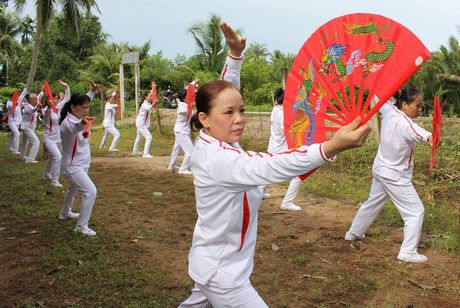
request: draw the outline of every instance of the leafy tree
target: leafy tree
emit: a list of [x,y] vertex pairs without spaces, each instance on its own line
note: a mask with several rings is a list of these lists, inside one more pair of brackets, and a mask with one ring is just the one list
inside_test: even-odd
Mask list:
[[27,15],[27,16],[22,19],[21,22],[21,44],[26,45],[30,43],[32,37],[35,30],[34,21],[31,17]]
[[17,50],[20,49],[19,44],[15,41],[15,37],[20,33],[20,23],[18,17],[13,13],[6,13],[0,12],[0,61],[4,63],[6,67],[6,82],[8,85],[8,73],[13,61],[17,54]]

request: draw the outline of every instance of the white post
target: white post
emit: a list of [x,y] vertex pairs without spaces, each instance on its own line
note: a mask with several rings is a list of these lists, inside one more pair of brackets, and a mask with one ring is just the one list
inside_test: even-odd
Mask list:
[[139,64],[137,61],[135,64],[135,92],[136,110],[136,115],[138,114],[140,97],[140,69]]
[[123,118],[125,110],[125,104],[124,85],[124,73],[123,64],[120,64],[119,66],[120,86],[119,84],[120,94],[121,112],[122,118]]

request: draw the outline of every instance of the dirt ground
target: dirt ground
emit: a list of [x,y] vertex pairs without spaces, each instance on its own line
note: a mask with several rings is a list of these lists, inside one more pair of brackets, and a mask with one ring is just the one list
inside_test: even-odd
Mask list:
[[[356,211],[356,205],[301,192],[295,202],[303,208],[298,212],[286,212],[278,209],[287,187],[287,183],[268,187],[272,197],[263,201],[259,213],[259,227],[252,284],[270,307],[459,307],[460,279],[457,259],[429,248],[418,249],[430,259],[424,264],[407,264],[396,259],[402,237],[402,229],[378,225],[372,226],[363,242],[346,242],[343,237]],[[98,195],[91,222],[103,230],[93,242],[105,248],[111,244],[102,241],[110,233],[116,234],[123,246],[120,251],[129,250],[129,260],[119,261],[139,264],[142,272],[150,281],[161,280],[159,292],[171,299],[166,306],[173,307],[188,296],[192,282],[187,273],[187,257],[191,242],[196,217],[192,176],[184,176],[167,171],[169,156],[157,156],[150,160],[134,157],[93,157],[90,174],[98,188]],[[49,278],[62,268],[40,268],[39,258],[44,249],[50,248],[54,237],[36,227],[37,222],[32,213],[30,217],[25,217],[14,226],[3,218],[0,227],[1,249],[9,254],[0,253],[0,307],[22,306],[26,297],[32,298],[35,307],[48,306],[72,306],[71,302],[85,294],[71,295],[57,286]],[[166,271],[172,278],[165,283],[156,274],[157,268]],[[57,298],[52,305],[36,298]],[[129,287],[116,285],[116,292],[124,292]],[[49,217],[47,224],[59,224],[54,217]],[[88,306],[88,301],[82,300],[79,306]],[[5,217],[6,210],[0,208],[0,214]],[[59,210],[60,204],[55,204],[55,212]],[[121,259],[125,259],[127,254],[121,254]],[[5,233],[10,229],[16,233]]]
[[[373,226],[368,233],[365,242],[347,242],[342,239],[356,212],[356,205],[304,193],[300,193],[295,202],[303,208],[298,212],[288,212],[279,210],[279,206],[287,188],[287,184],[270,186],[268,190],[272,197],[263,201],[259,213],[259,228],[254,271],[252,282],[267,303],[273,307],[346,306],[351,305],[378,307],[384,305],[414,307],[458,307],[459,266],[456,259],[428,249],[420,249],[430,260],[424,264],[409,264],[399,261],[395,258],[402,240],[402,229],[382,226]],[[187,276],[187,256],[194,224],[194,217],[181,221],[155,220],[156,227],[161,230],[171,230],[163,234],[161,241],[143,241],[139,243],[148,249],[149,254],[142,256],[149,259],[153,257],[168,261],[175,270],[173,274],[180,281],[189,280]],[[92,162],[99,165],[128,167],[144,174],[160,173],[167,177],[177,178],[182,176],[165,170],[170,157],[156,157],[150,161],[132,157],[115,159],[104,157],[95,157]],[[185,213],[177,205],[170,209],[169,215],[177,218],[181,215],[192,212],[194,204],[187,204],[189,211]],[[131,219],[117,225],[117,229],[127,232],[135,231],[135,224]],[[193,192],[192,177],[188,183],[176,182],[177,191]],[[175,193],[170,191],[159,191],[166,194]],[[421,247],[425,246],[422,239]],[[134,220],[140,219],[134,216]]]

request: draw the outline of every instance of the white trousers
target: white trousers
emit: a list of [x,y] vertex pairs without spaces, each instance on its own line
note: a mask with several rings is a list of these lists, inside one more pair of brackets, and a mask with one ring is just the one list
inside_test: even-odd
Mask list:
[[20,135],[18,128],[18,125],[13,124],[9,124],[11,125],[8,125],[11,132],[10,135],[10,141],[9,150],[13,152],[18,152],[19,147],[19,143]]
[[294,177],[296,178],[292,179],[289,185],[288,189],[284,198],[282,202],[282,204],[286,204],[293,203],[294,198],[296,197],[300,188],[302,184],[302,180],[298,177]]
[[[21,157],[25,158],[28,160],[35,160],[39,149],[40,142],[33,129],[28,128],[24,128],[26,129],[23,129],[23,136],[21,153]],[[31,148],[28,156],[26,158],[26,153],[29,142],[31,144]]]
[[102,139],[100,146],[100,148],[103,148],[105,144],[109,134],[112,134],[114,137],[109,149],[111,150],[115,149],[121,136],[118,130],[113,126],[111,127],[106,127]]
[[174,168],[177,159],[181,148],[184,152],[184,158],[180,167],[179,171],[183,171],[190,168],[190,164],[191,154],[193,149],[193,145],[191,140],[188,134],[175,133],[175,140],[171,155],[169,166],[171,169]]
[[148,128],[137,128],[137,133],[133,149],[133,153],[136,154],[139,150],[139,146],[141,139],[141,137],[144,137],[146,141],[145,142],[144,149],[143,153],[144,155],[149,154],[151,141],[152,141],[152,136]]
[[68,179],[69,179],[70,183],[69,189],[66,193],[64,200],[64,205],[62,211],[63,214],[68,214],[72,209],[73,205],[77,192],[82,192],[82,203],[79,218],[76,226],[84,227],[89,225],[88,224],[97,194],[97,190],[94,184],[90,178],[87,173],[88,169],[82,169],[72,174],[65,174]]
[[61,165],[62,156],[61,151],[61,142],[58,142],[44,139],[44,145],[48,154],[48,158],[45,167],[45,177],[48,173],[51,176],[52,182],[56,183],[59,182],[60,171]]
[[349,231],[358,237],[364,234],[379,214],[388,198],[392,200],[399,212],[404,222],[404,238],[399,252],[408,253],[416,253],[420,238],[423,223],[424,211],[424,207],[412,183],[402,183],[384,178],[374,173],[370,195],[367,201],[361,205],[353,221]]
[[196,283],[189,298],[180,304],[178,308],[238,308],[264,308],[268,307],[263,300],[252,286],[249,280],[241,286],[235,288],[225,289],[217,287],[213,287]]

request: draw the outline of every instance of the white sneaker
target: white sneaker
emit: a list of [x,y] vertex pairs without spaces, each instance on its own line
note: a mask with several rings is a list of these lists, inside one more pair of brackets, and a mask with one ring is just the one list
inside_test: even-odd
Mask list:
[[192,172],[191,171],[186,169],[187,170],[180,170],[179,169],[178,174],[188,175],[192,175]]
[[149,154],[145,154],[141,156],[143,157],[141,158],[145,158],[150,159],[154,157],[155,156],[153,156]]
[[180,168],[178,166],[174,165],[175,166],[168,166],[168,170],[173,171],[171,172],[178,171]]
[[118,149],[114,148],[112,148],[108,150],[110,151],[108,152],[119,152]]
[[39,161],[35,160],[26,159],[25,162],[27,164],[34,164],[39,163],[37,162]]
[[12,154],[18,155],[22,154],[18,151],[11,151]]
[[20,155],[18,158],[20,161],[24,161],[27,159],[25,157]]
[[50,173],[45,173],[42,178],[45,180],[52,180],[52,177]]
[[73,219],[78,219],[79,217],[79,213],[77,213],[70,211],[69,213],[65,214],[61,211],[61,212],[58,217],[58,219],[62,220]]
[[88,227],[89,226],[77,226],[76,228],[75,226],[74,232],[78,234],[79,233],[80,233],[87,236],[92,237],[96,236],[96,232]]
[[51,182],[51,186],[58,187],[63,187],[63,185],[61,183],[57,182]]
[[262,198],[262,200],[265,200],[271,197],[271,194],[267,193],[268,192],[264,192]]
[[133,151],[132,154],[135,155],[140,155],[144,153],[137,151]]
[[347,231],[344,238],[347,241],[352,241],[361,240],[365,238],[365,234],[364,234],[360,236],[358,236],[354,234],[349,231]]
[[423,255],[416,252],[414,253],[406,253],[400,252],[397,257],[397,259],[398,259],[405,262],[418,263],[422,263],[427,261],[428,259],[427,257]]
[[301,207],[296,205],[293,203],[285,203],[287,204],[282,204],[280,207],[281,210],[284,210],[297,211],[301,210]]

